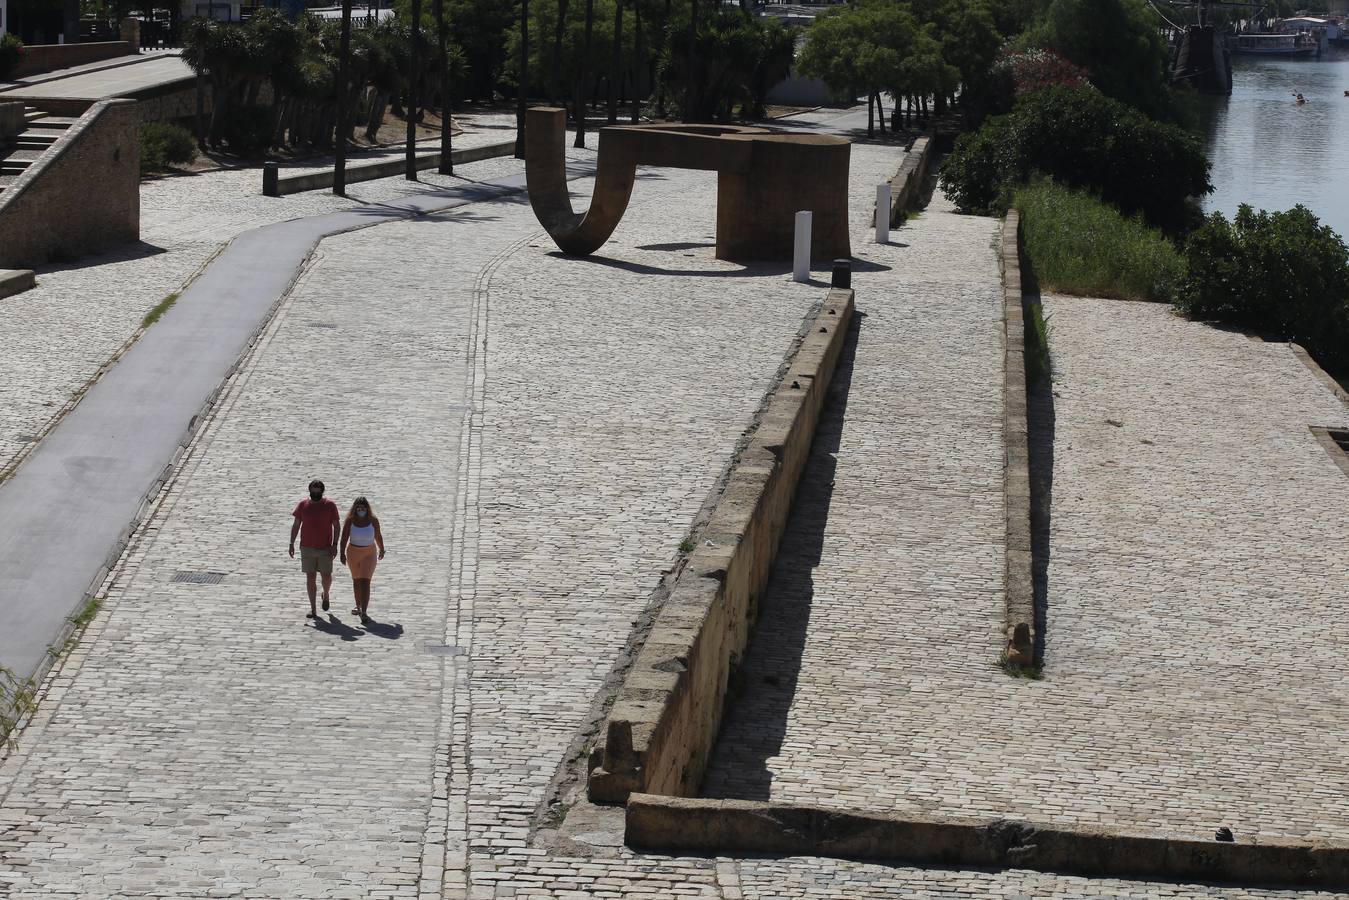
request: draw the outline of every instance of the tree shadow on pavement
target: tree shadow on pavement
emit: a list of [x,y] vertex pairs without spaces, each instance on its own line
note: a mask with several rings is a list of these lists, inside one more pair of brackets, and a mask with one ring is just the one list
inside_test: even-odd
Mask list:
[[780,754],[787,727],[788,714],[796,693],[814,600],[814,572],[820,564],[837,468],[837,457],[846,416],[862,315],[858,313],[852,322],[794,501],[770,579],[759,607],[758,618],[742,665],[732,677],[724,720],[702,791],[707,797],[769,800],[773,780],[767,762]]
[[[740,263],[741,268],[737,270],[719,269],[673,269],[591,255],[573,255],[568,258],[596,265],[619,269],[642,275],[713,277],[764,277],[789,274],[792,270],[790,261],[775,261]],[[851,259],[853,273],[888,271],[890,267],[864,260]],[[548,255],[569,257],[560,251],[553,251]],[[655,245],[651,247],[637,249],[652,249]]]
[[[1027,390],[1028,468],[1030,483],[1030,506],[1033,596],[1034,604],[1034,659],[1038,664],[1044,661],[1049,603],[1049,566],[1051,554],[1051,529],[1055,447],[1056,415],[1051,371],[1032,383],[1028,371]],[[1022,258],[1022,291],[1025,328],[1026,358],[1030,358],[1038,341],[1033,334],[1031,309],[1041,307],[1041,295],[1037,278],[1028,258]],[[1045,358],[1050,360],[1049,349],[1045,347]]]

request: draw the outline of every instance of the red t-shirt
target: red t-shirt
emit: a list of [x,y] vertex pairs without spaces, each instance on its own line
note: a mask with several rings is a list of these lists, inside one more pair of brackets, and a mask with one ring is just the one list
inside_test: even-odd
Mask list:
[[332,526],[341,520],[337,506],[332,500],[325,498],[317,502],[310,499],[304,499],[296,507],[292,515],[301,521],[300,538],[300,546],[305,547],[327,549],[334,545]]

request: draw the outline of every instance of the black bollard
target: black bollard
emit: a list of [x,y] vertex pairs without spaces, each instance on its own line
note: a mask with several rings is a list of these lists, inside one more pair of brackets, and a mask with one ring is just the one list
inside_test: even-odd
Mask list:
[[851,271],[849,259],[835,259],[833,263],[831,279],[831,287],[843,289],[851,289]]
[[274,197],[279,196],[279,170],[278,163],[274,161],[268,161],[263,163],[263,192],[265,196]]

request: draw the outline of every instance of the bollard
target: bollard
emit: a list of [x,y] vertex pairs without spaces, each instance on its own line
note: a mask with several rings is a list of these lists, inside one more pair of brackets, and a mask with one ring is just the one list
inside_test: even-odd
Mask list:
[[798,211],[795,216],[795,238],[793,264],[793,281],[801,283],[808,282],[810,277],[810,259],[812,216],[812,211]]
[[879,244],[889,243],[889,230],[891,219],[891,187],[889,183],[884,183],[877,186],[876,195],[875,220],[875,242]]
[[268,161],[263,163],[263,195],[271,197],[275,197],[279,196],[279,170],[278,163],[274,161]]
[[851,289],[851,272],[849,259],[834,259],[831,277],[831,287],[842,289]]

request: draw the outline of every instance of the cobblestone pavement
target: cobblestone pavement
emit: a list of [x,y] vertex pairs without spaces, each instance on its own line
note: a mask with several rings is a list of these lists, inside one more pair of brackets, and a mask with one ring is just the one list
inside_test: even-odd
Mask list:
[[[145,896],[358,897],[651,897],[797,898],[891,896],[1263,896],[1248,892],[1064,879],[1024,872],[984,873],[887,867],[813,859],[762,860],[560,855],[539,844],[530,824],[618,651],[821,287],[789,284],[780,267],[745,268],[712,259],[714,178],[707,173],[645,172],[615,239],[589,262],[558,257],[520,197],[329,238],[227,390],[110,583],[104,608],[51,679],[35,720],[0,766],[0,892],[17,898]],[[959,262],[977,273],[992,224],[928,213],[882,248],[864,244],[872,186],[899,163],[892,148],[858,147],[853,160],[863,347],[888,350],[878,364],[911,374],[939,367],[886,328],[889,295],[912,290],[910,319],[950,314],[940,299],[962,276],[935,266],[924,289],[910,256],[956,240],[950,228],[977,228]],[[339,569],[332,619],[305,626],[301,575],[283,553],[289,510],[305,482],[317,473],[341,504],[365,492],[383,519],[390,552],[376,578],[371,628],[349,616],[349,591]],[[173,582],[177,572],[223,572],[218,585]]]
[[[424,172],[419,183],[393,178],[353,184],[348,201],[324,192],[309,192],[276,199],[261,196],[261,170],[249,168],[168,177],[142,182],[142,242],[67,264],[52,264],[39,268],[37,288],[0,301],[5,320],[6,345],[0,368],[0,477],[54,422],[102,368],[134,338],[144,315],[168,295],[178,291],[233,237],[249,229],[288,219],[347,208],[356,203],[382,203],[411,193],[460,184],[467,180],[486,181],[524,170],[521,160],[499,159],[456,166],[456,177]],[[466,117],[473,132],[456,136],[456,146],[469,147],[502,140],[504,119],[499,113]]]

